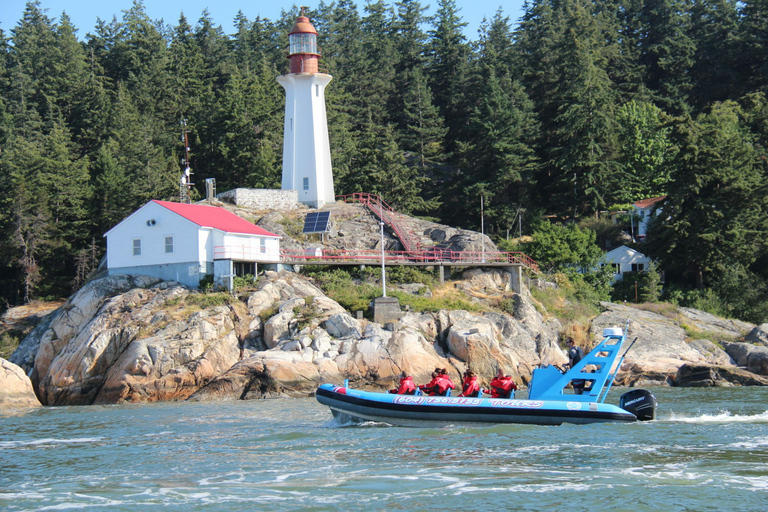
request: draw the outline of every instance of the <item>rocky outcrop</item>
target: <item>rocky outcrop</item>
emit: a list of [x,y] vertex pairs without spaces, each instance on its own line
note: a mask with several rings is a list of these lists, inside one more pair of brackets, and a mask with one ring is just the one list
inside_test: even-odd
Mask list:
[[676,322],[663,315],[618,304],[602,302],[601,306],[606,310],[593,320],[591,330],[593,339],[598,339],[605,327],[624,327],[628,323],[627,338],[629,342],[637,339],[631,349],[627,352],[621,371],[617,373],[617,383],[628,385],[637,385],[641,382],[655,381],[660,384],[664,384],[675,375],[681,364],[706,364],[706,357],[685,342],[685,330]]
[[737,363],[722,349],[714,343],[709,340],[703,339],[689,341],[688,345],[695,350],[704,356],[707,364],[714,365],[733,366]]
[[26,346],[39,346],[34,361],[33,382],[44,405],[67,405],[183,399],[234,364],[238,358],[237,344],[229,309],[223,306],[197,311],[177,305],[179,299],[194,293],[182,286],[145,277],[112,276],[90,283],[71,298],[53,317],[45,330],[25,340]]
[[753,344],[760,345],[768,347],[768,322],[760,325],[753,328],[745,337],[745,342]]
[[34,392],[31,381],[20,367],[4,359],[0,358],[0,411],[4,411],[34,407],[38,407],[41,405]]
[[[471,270],[454,286],[481,307],[481,311],[445,310],[434,312],[405,312],[398,323],[388,327],[355,318],[303,276],[287,272],[268,272],[259,278],[256,290],[238,299],[226,294],[205,295],[176,284],[145,277],[111,276],[88,284],[32,331],[12,357],[24,364],[42,404],[56,405],[192,399],[207,400],[307,396],[322,382],[343,382],[346,378],[356,387],[370,389],[393,387],[400,372],[410,373],[418,382],[427,382],[434,368],[446,368],[457,384],[464,369],[471,368],[486,382],[500,369],[525,385],[536,365],[563,364],[568,360],[558,341],[563,328],[556,319],[543,317],[528,293],[511,294],[506,273],[498,270]],[[604,311],[592,321],[590,338],[600,340],[603,328],[629,326],[628,341],[636,339],[617,375],[618,385],[758,385],[766,371],[768,347],[735,341],[758,329],[752,325],[710,318],[691,310],[677,317],[618,304],[602,303]],[[693,321],[702,333],[719,333],[718,345],[709,339],[687,340]],[[489,306],[504,303],[504,313]]]
[[736,385],[743,386],[768,385],[768,379],[734,366],[702,365],[695,365],[685,364],[678,369],[674,379],[674,385],[682,387],[731,387]]
[[768,375],[768,347],[760,345],[753,345],[748,343],[738,342],[725,344],[725,350],[738,366],[744,367],[749,371],[761,375]]

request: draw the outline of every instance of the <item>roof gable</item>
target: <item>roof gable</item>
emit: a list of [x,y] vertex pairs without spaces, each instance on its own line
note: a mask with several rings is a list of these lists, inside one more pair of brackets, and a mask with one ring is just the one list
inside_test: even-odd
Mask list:
[[251,234],[279,238],[279,236],[253,224],[221,207],[154,200],[152,202],[157,204],[202,227],[207,227],[231,233]]
[[640,252],[625,245],[623,245],[605,253],[600,260],[607,262],[632,261],[637,261],[649,259],[647,256]]
[[668,197],[665,194],[664,196],[660,196],[641,200],[634,203],[633,205],[638,209],[644,209],[655,205]]

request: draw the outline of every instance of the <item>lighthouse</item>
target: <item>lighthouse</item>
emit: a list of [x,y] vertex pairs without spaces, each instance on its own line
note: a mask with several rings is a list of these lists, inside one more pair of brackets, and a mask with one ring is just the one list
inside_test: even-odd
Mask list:
[[277,81],[286,91],[282,180],[282,190],[297,190],[299,202],[318,209],[335,200],[324,94],[325,88],[332,79],[330,75],[319,72],[318,65],[320,54],[317,42],[317,32],[303,10],[289,33],[289,52],[290,72],[278,77]]

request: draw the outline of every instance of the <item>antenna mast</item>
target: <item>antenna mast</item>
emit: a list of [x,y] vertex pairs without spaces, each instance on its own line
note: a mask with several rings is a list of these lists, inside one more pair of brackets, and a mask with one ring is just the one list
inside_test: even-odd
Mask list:
[[189,144],[189,131],[187,127],[187,120],[183,118],[181,119],[182,133],[182,142],[184,146],[185,155],[181,162],[184,169],[181,176],[179,188],[180,200],[181,203],[191,203],[189,189],[194,185],[191,181],[191,175],[193,174],[190,167],[190,158],[189,153],[190,149]]

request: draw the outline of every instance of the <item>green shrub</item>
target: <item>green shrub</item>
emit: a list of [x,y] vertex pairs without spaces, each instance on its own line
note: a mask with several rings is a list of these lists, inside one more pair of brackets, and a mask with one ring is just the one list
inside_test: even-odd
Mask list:
[[258,279],[252,274],[247,274],[243,276],[235,276],[233,279],[233,287],[234,291],[239,291],[247,289],[253,289]]
[[11,330],[4,333],[0,336],[0,358],[9,359],[11,355],[16,349],[21,342],[22,336],[14,331]]
[[203,291],[213,291],[213,274],[206,274],[199,282],[199,289]]

